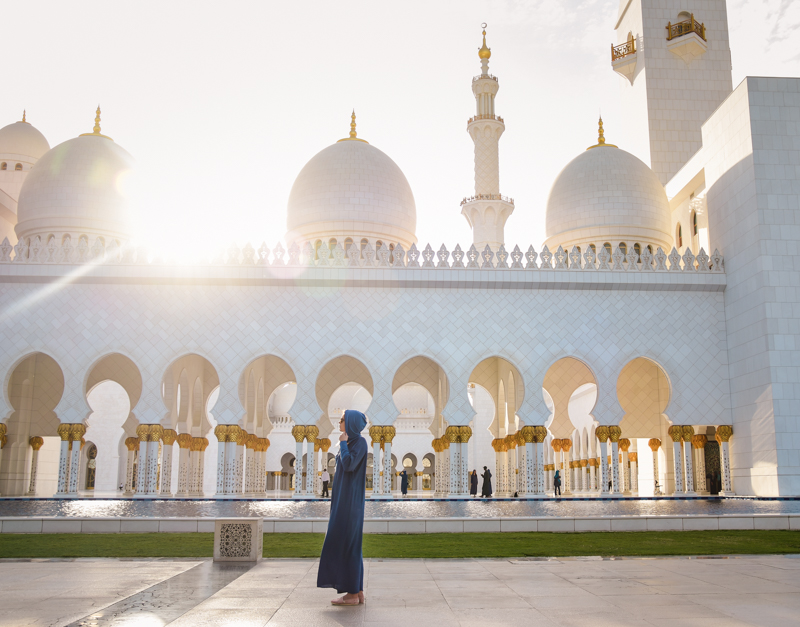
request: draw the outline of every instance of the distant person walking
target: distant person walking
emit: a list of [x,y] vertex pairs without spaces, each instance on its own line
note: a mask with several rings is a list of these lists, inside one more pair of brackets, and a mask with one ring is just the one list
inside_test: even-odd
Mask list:
[[365,602],[363,591],[364,570],[362,552],[366,474],[368,446],[361,434],[367,423],[367,417],[359,411],[346,410],[340,420],[339,452],[336,458],[333,492],[329,522],[319,562],[317,586],[321,588],[335,588],[343,596],[332,600],[331,605],[357,605]]
[[470,475],[470,493],[473,498],[477,496],[478,482],[478,478],[476,470],[473,470]]
[[485,465],[483,468],[485,472],[481,476],[483,479],[482,490],[481,497],[492,497],[492,486],[491,482],[492,474]]
[[330,480],[330,475],[326,468],[323,472],[321,477],[322,481],[322,498],[329,497],[329,493],[328,489]]
[[405,469],[400,473],[401,481],[401,492],[404,497],[407,496],[408,488],[408,477],[407,472]]
[[560,470],[556,470],[554,478],[554,496],[561,496],[561,485]]

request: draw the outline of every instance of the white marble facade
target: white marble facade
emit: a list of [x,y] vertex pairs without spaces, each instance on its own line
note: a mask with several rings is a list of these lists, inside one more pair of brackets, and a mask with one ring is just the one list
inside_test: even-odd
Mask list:
[[[506,242],[503,228],[515,205],[499,191],[499,140],[506,123],[495,113],[496,79],[487,72],[491,52],[483,42],[480,74],[472,80],[477,112],[468,127],[475,143],[476,189],[461,209],[475,231],[472,245],[449,247],[417,243],[414,196],[402,172],[386,154],[357,137],[354,115],[350,136],[321,151],[299,174],[289,202],[289,231],[283,243],[225,247],[194,267],[170,264],[132,243],[126,234],[129,206],[109,186],[85,180],[86,163],[102,159],[111,178],[133,166],[127,153],[100,132],[99,109],[94,131],[48,150],[25,121],[0,130],[0,160],[28,152],[23,181],[0,175],[8,237],[0,246],[0,370],[5,378],[0,403],[0,495],[132,494],[143,497],[312,497],[320,493],[319,475],[337,452],[336,420],[345,407],[366,411],[370,449],[369,494],[376,499],[398,497],[397,471],[408,470],[411,496],[466,496],[468,471],[488,466],[495,476],[495,495],[544,497],[560,469],[564,495],[711,494],[800,495],[797,284],[800,106],[800,79],[747,79],[707,111],[714,86],[682,123],[696,126],[673,155],[663,155],[664,137],[651,137],[653,168],[600,136],[559,174],[548,204],[546,245]],[[702,11],[676,40],[706,32],[709,59],[726,58],[725,2],[705,0],[710,30],[702,31]],[[649,24],[660,16],[651,0],[633,0],[621,6],[621,21],[648,18],[638,45],[658,49],[666,31]],[[634,89],[659,89],[661,77],[646,68],[634,77]],[[682,109],[692,110],[694,91],[685,89],[651,111],[651,118],[679,97]],[[35,163],[63,162],[56,175]]]

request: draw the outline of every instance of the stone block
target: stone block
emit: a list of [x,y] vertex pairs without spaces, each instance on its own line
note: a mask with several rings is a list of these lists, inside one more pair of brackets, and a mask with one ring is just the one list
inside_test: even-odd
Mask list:
[[42,522],[42,533],[81,533],[82,529],[82,519],[67,518],[65,519],[44,519]]
[[462,533],[464,530],[463,520],[429,519],[425,521],[426,529],[426,533]]
[[768,515],[764,516],[753,516],[754,524],[754,529],[759,530],[788,530],[790,529],[788,516],[775,516]]
[[789,518],[790,529],[793,530],[800,530],[800,516],[796,515],[791,515],[787,518]]
[[252,517],[248,518],[219,518],[214,520],[214,550],[213,557],[214,561],[231,562],[257,562],[262,559],[263,551],[263,520],[259,517]]
[[646,531],[683,531],[683,519],[678,517],[648,517],[646,520]]
[[327,533],[328,521],[326,520],[311,520],[312,530],[313,533]]
[[611,531],[647,531],[647,519],[643,517],[611,519]]
[[123,519],[121,522],[121,527],[120,529],[122,533],[158,533],[160,522],[158,519]]
[[274,520],[274,533],[313,533],[313,524],[311,520]]
[[749,516],[719,516],[718,521],[720,530],[737,530],[742,529],[747,530],[751,530],[755,528],[753,518]]
[[24,519],[7,519],[3,520],[2,533],[41,533],[42,531],[43,520],[40,518],[26,518]]
[[87,519],[82,520],[81,533],[120,533],[121,529],[121,519],[95,519],[93,520]]
[[388,533],[396,533],[400,534],[409,533],[426,533],[426,520],[419,520],[397,519],[397,520],[388,520]]
[[588,518],[584,519],[576,518],[574,522],[576,532],[611,532],[611,520],[608,518]]
[[215,533],[215,521],[211,520],[198,519],[197,524],[197,531],[201,533]]
[[159,521],[159,532],[164,533],[193,533],[198,531],[198,523],[197,519],[163,519]]
[[476,519],[474,520],[463,520],[463,528],[464,532],[474,533],[489,532],[501,532],[501,521],[498,519]]
[[575,523],[573,518],[566,519],[538,519],[538,532],[575,532]]
[[388,521],[373,521],[365,520],[363,527],[363,532],[366,533],[376,534],[383,533],[388,533]]
[[539,532],[537,519],[501,519],[501,532]]
[[711,516],[688,516],[683,518],[683,531],[719,530],[719,522],[717,517]]

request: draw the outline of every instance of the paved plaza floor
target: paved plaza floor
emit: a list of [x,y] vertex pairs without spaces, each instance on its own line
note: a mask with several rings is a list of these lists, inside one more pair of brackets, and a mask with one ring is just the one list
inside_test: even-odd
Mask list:
[[637,558],[615,559],[585,558],[452,560],[365,560],[366,606],[333,608],[329,603],[335,592],[316,588],[317,560],[265,560],[256,565],[215,564],[209,560],[138,559],[0,560],[0,588],[3,592],[0,625],[18,627],[68,625],[145,627],[167,625],[178,627],[288,625],[325,626],[409,626],[584,625],[592,627],[630,625],[700,626],[800,624],[800,557],[750,556],[725,558]]

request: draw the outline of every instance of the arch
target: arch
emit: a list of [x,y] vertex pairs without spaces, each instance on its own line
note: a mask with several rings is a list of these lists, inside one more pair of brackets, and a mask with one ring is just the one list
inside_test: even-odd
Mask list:
[[17,163],[15,166],[15,171],[21,171],[23,170],[23,166],[22,163]]
[[0,162],[0,171],[4,171],[7,170],[7,164],[6,162],[2,162],[1,164]]
[[[434,400],[434,416],[439,417],[449,398],[449,384],[447,376],[444,370],[436,360],[424,355],[418,355],[407,359],[396,369],[392,382],[392,396],[403,386],[409,383],[415,383],[423,386]],[[397,406],[398,410],[403,409]]]
[[603,247],[606,251],[608,253],[609,257],[611,256],[613,251],[612,250],[611,244],[609,242],[605,242],[603,245]]
[[315,382],[315,393],[318,404],[324,414],[328,415],[330,401],[334,391],[346,383],[356,383],[366,389],[370,396],[374,396],[374,386],[372,377],[367,368],[360,360],[349,355],[341,355],[330,360],[320,369]]
[[[569,405],[574,393],[580,388],[588,384],[593,384],[597,389],[597,378],[589,366],[582,360],[572,356],[567,356],[559,359],[548,368],[543,381],[543,391],[547,393],[544,400],[548,406],[552,404],[552,420],[548,427],[554,438],[569,438],[576,427],[581,426],[574,423],[570,416]],[[596,405],[596,390],[595,398],[591,410]]]
[[98,448],[92,441],[87,440],[82,452],[82,457],[84,462],[84,466],[82,474],[83,478],[82,485],[82,489],[89,490],[94,490],[96,482],[97,458]]
[[[490,427],[490,431],[496,437],[500,437],[500,430],[503,426],[499,421],[504,417],[500,414],[506,410],[506,398],[511,404],[507,409],[509,421],[515,421],[516,413],[522,405],[525,395],[525,388],[520,370],[513,364],[502,356],[492,356],[482,359],[469,375],[468,382],[479,385],[489,392],[495,404],[495,419]],[[501,387],[503,391],[503,401],[499,400]]]
[[[7,419],[7,442],[0,460],[0,493],[11,496],[25,494],[28,487],[26,481],[30,466],[31,451],[29,441],[32,436],[55,437],[61,421],[55,411],[64,393],[65,379],[62,369],[53,357],[41,352],[33,352],[19,359],[7,373],[4,393],[12,410]],[[44,478],[40,470],[40,483]]]
[[348,409],[353,409],[365,413],[372,401],[372,396],[361,384],[354,382],[349,382],[340,386],[331,394],[328,407],[325,415],[329,417],[332,422],[339,420],[343,412]]
[[676,244],[676,248],[680,248],[683,246],[682,235],[682,228],[680,222],[678,222],[676,226],[676,233],[675,238]]
[[84,392],[88,402],[89,393],[99,384],[105,381],[113,381],[122,387],[129,396],[131,411],[135,408],[141,396],[143,383],[141,373],[139,369],[130,357],[119,353],[111,353],[100,358],[92,364],[87,372],[84,385]]
[[[131,410],[131,400],[129,392],[117,381],[110,377],[92,386],[87,395],[87,403],[92,410],[86,421],[87,430],[84,436],[87,442],[92,441],[97,446],[95,488],[99,492],[115,492],[120,484],[125,482],[125,461],[128,454],[124,444],[126,438],[134,435],[138,422]],[[85,489],[83,482],[79,487]],[[82,467],[82,473],[87,469]]]
[[403,468],[407,469],[411,469],[415,471],[417,466],[417,457],[413,453],[409,452],[404,455],[402,459],[402,464]]
[[[245,411],[245,420],[244,429],[261,437],[266,437],[271,431],[274,425],[269,414],[269,406],[274,403],[273,394],[288,383],[294,386],[294,394],[287,398],[285,394],[282,400],[290,402],[281,404],[280,415],[288,415],[296,394],[296,377],[293,369],[283,358],[273,354],[266,354],[255,358],[246,365],[240,376],[238,386],[239,399]],[[262,409],[259,411],[258,398],[262,398]]]
[[[217,371],[207,358],[196,353],[190,353],[177,358],[167,367],[162,378],[162,400],[169,413],[161,422],[165,428],[173,429],[181,433],[187,433],[195,437],[206,437],[216,423],[210,416],[210,411],[218,395],[219,379]],[[180,409],[177,402],[178,398],[177,390],[183,377],[183,372],[191,387],[190,406],[186,414],[186,422],[180,421]]]
[[671,383],[665,371],[656,361],[646,357],[636,357],[627,363],[621,370],[617,380],[617,400],[625,413],[620,423],[626,438],[646,438],[661,437],[662,427],[668,419],[666,412],[671,398]]

